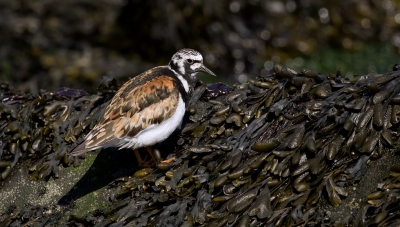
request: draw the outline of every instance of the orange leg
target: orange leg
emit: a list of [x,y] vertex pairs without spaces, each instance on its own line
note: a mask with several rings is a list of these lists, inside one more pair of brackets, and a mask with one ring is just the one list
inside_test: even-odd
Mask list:
[[[134,152],[136,157],[138,161],[139,166],[144,168],[151,167],[155,166],[157,164],[157,160],[154,155],[151,147],[146,147],[147,152],[150,154],[151,158],[149,161],[144,161],[141,157],[139,152],[138,149],[135,149]],[[176,160],[176,158],[174,157],[170,158],[169,159],[160,161],[160,163],[170,163]]]
[[138,149],[135,149],[134,152],[138,162],[138,165],[141,166],[145,163],[144,162],[141,157],[139,152]]
[[154,155],[152,151],[152,148],[150,147],[146,147],[147,152],[150,154],[151,158],[152,159],[148,162],[153,162],[151,163],[156,164],[156,157],[155,159]]
[[148,161],[144,161],[141,157],[139,152],[138,149],[135,149],[134,152],[136,157],[138,161],[138,165],[143,168],[143,167],[145,168],[154,166],[156,162],[155,159],[155,158],[150,147],[146,147],[146,149],[150,155],[151,157],[152,158]]

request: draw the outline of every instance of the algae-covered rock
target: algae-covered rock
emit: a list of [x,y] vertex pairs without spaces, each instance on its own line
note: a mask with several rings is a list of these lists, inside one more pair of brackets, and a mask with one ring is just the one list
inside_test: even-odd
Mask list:
[[[2,214],[3,224],[25,224],[32,220],[48,224],[55,220],[62,224],[93,226],[154,226],[212,226],[297,226],[346,225],[386,223],[395,223],[394,217],[386,215],[399,207],[393,199],[397,196],[398,142],[400,71],[358,76],[351,80],[342,77],[340,72],[326,76],[307,69],[298,72],[292,69],[277,65],[271,72],[230,88],[221,84],[205,84],[198,82],[181,130],[153,148],[164,158],[176,158],[171,164],[161,163],[155,167],[142,170],[137,169],[132,150],[105,149],[98,153],[90,153],[87,159],[73,158],[68,155],[95,123],[116,88],[109,86],[106,79],[102,83],[102,92],[96,95],[88,95],[81,91],[64,89],[68,94],[43,92],[37,96],[29,95],[14,95],[11,89],[3,92],[3,107],[1,116],[3,149],[0,168],[12,174],[3,179],[0,194],[20,192],[11,190],[20,186],[17,179],[22,179],[34,191],[29,200],[17,203],[10,199]],[[32,197],[38,194],[42,201],[47,195],[54,200],[41,203]],[[56,185],[61,190],[52,190]]]

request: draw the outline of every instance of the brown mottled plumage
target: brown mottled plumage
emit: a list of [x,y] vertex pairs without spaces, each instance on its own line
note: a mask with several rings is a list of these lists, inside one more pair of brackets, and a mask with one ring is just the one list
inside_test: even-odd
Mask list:
[[[216,76],[209,70],[203,66],[201,54],[196,51],[189,49],[184,49],[177,52],[172,58],[168,66],[162,66],[151,69],[131,79],[120,88],[108,106],[103,117],[99,121],[95,127],[86,136],[85,141],[71,152],[72,155],[79,155],[91,150],[108,147],[129,148],[134,149],[140,165],[144,164],[137,150],[139,147],[148,147],[166,139],[175,129],[179,127],[183,118],[187,103],[190,98],[192,88],[191,84],[197,72],[203,72]],[[150,155],[154,158],[152,152],[148,149]]]

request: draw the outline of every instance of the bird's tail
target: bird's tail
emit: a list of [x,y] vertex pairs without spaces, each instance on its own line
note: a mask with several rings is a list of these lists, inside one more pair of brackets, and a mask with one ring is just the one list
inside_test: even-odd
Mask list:
[[82,143],[75,148],[70,154],[70,155],[75,156],[77,156],[85,153],[89,151],[90,150],[86,149],[86,146],[84,141],[83,143]]

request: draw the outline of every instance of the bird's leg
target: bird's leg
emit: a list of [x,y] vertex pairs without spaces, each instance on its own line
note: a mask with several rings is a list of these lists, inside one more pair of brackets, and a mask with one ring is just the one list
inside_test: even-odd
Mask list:
[[152,148],[150,147],[146,147],[147,152],[150,154],[151,158],[152,159],[148,162],[154,163],[152,164],[156,164],[156,159],[152,151]]
[[151,147],[146,147],[147,152],[150,154],[151,158],[149,161],[145,161],[142,159],[138,149],[135,149],[134,152],[136,157],[138,161],[138,165],[143,168],[152,167],[156,164],[155,158],[152,152]]
[[141,168],[145,162],[143,161],[138,150],[139,149],[134,149],[134,152],[138,162],[138,164]]
[[[160,154],[158,153],[154,154],[151,147],[146,147],[147,152],[150,154],[151,158],[149,161],[144,161],[142,160],[140,155],[137,149],[135,150],[135,154],[138,160],[140,168],[141,167],[151,167],[158,163],[158,162],[163,163],[170,163],[176,160],[175,156],[166,160],[161,160],[160,162]],[[155,155],[157,155],[158,158],[157,159]]]

